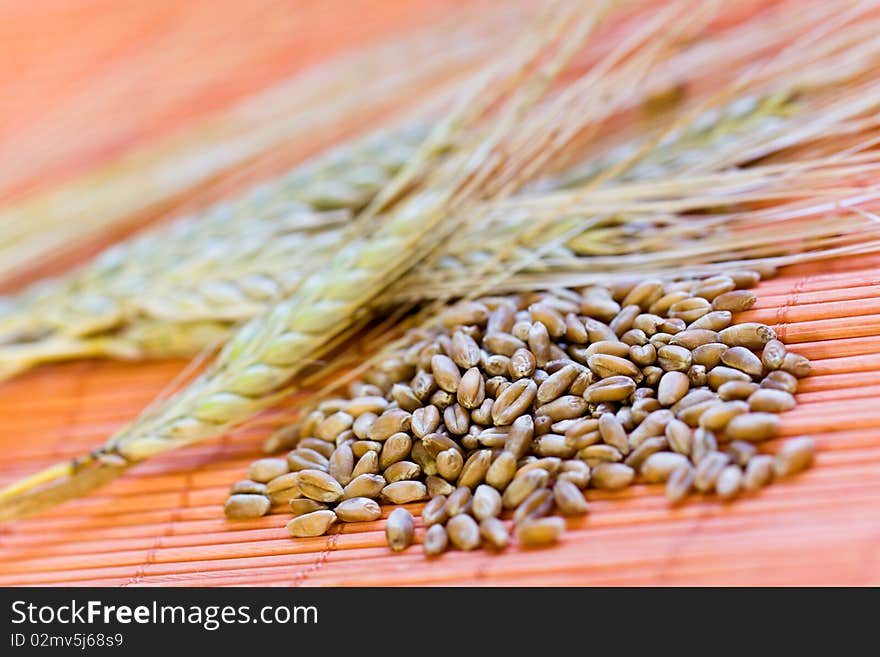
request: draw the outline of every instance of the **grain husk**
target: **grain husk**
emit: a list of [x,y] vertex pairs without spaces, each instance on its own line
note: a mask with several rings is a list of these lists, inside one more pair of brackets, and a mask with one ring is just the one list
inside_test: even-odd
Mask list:
[[371,450],[365,453],[359,458],[352,471],[352,480],[364,474],[378,474],[379,470],[379,452]]
[[537,389],[535,382],[529,379],[521,379],[514,382],[495,398],[492,410],[492,417],[495,424],[499,426],[503,426],[511,424],[528,410],[536,397]]
[[720,399],[725,401],[744,400],[749,398],[759,387],[757,383],[737,380],[735,381],[729,381],[719,386],[717,391]]
[[528,471],[515,477],[504,490],[502,496],[502,504],[505,509],[513,509],[517,507],[530,495],[536,490],[544,487],[548,484],[550,477],[547,471],[539,468]]
[[686,498],[693,486],[695,475],[695,469],[688,462],[678,467],[669,474],[666,484],[666,496],[668,501],[672,504],[677,504],[681,502]]
[[775,437],[779,432],[780,421],[777,414],[761,412],[752,412],[735,417],[726,425],[725,432],[729,440],[743,440],[751,442],[763,441]]
[[425,483],[429,496],[429,497],[444,496],[450,495],[455,489],[453,485],[441,477],[433,476],[426,476]]
[[298,483],[298,473],[293,472],[281,475],[267,483],[265,487],[265,494],[273,504],[286,504],[292,499],[304,496],[303,495]]
[[706,454],[697,465],[694,480],[694,485],[697,490],[704,493],[714,491],[719,475],[729,462],[729,455],[717,451],[713,451]]
[[289,507],[293,517],[295,517],[320,510],[325,510],[329,508],[327,505],[307,498],[296,498],[290,500]]
[[312,512],[303,514],[292,519],[287,523],[286,527],[291,536],[299,538],[312,537],[320,536],[326,533],[332,525],[336,522],[337,517],[333,510],[318,510]]
[[775,474],[774,459],[771,455],[759,454],[750,459],[745,470],[743,485],[744,489],[748,491],[755,491],[771,483]]
[[631,395],[636,390],[636,383],[631,377],[622,376],[611,376],[588,386],[583,395],[586,401],[595,404],[605,402],[622,401]]
[[473,493],[469,487],[461,486],[448,496],[445,507],[445,511],[448,517],[464,513],[470,513],[473,505]]
[[457,481],[457,486],[465,486],[471,489],[475,489],[479,484],[483,482],[493,459],[491,449],[478,450],[471,454],[465,462],[462,468]]
[[788,440],[782,446],[777,453],[774,462],[774,471],[776,476],[780,478],[795,474],[809,467],[812,463],[815,451],[815,442],[810,438],[802,437]]
[[757,350],[761,349],[770,341],[776,339],[776,335],[772,328],[764,324],[753,322],[747,322],[734,325],[719,332],[718,336],[720,341],[731,347],[737,346],[741,346],[751,350]]
[[328,473],[332,476],[343,486],[347,485],[353,477],[354,463],[354,455],[349,443],[345,443],[335,448],[330,456],[328,466]]
[[739,289],[722,293],[713,300],[712,307],[717,310],[729,311],[733,313],[740,312],[750,309],[756,303],[757,297],[753,292],[743,289]]
[[745,467],[748,463],[757,453],[757,449],[754,444],[744,441],[731,441],[727,446],[726,450],[732,461],[741,467]]
[[776,370],[781,368],[787,353],[785,345],[776,338],[767,342],[762,351],[761,359],[765,368],[769,370]]
[[739,466],[735,465],[728,465],[720,472],[715,483],[716,494],[724,501],[730,501],[738,496],[742,488],[743,473]]
[[658,451],[646,457],[640,467],[640,473],[646,483],[662,483],[666,482],[672,473],[679,468],[690,463],[689,459],[684,455],[676,452]]
[[337,501],[343,497],[344,491],[342,486],[335,479],[325,472],[313,469],[299,471],[297,481],[300,490],[304,496],[319,502],[329,503]]
[[421,473],[421,469],[419,465],[410,461],[399,461],[390,466],[383,471],[383,475],[388,483],[394,483],[398,481],[411,480],[417,479]]
[[780,413],[793,409],[796,403],[793,395],[785,391],[773,389],[764,388],[755,390],[748,398],[748,402],[750,409],[754,412],[761,412]]
[[580,488],[569,480],[559,477],[553,486],[553,499],[560,513],[565,516],[580,516],[584,515],[588,512],[589,507]]
[[238,493],[247,494],[252,494],[265,495],[266,491],[266,484],[249,480],[239,480],[232,485],[230,492],[232,494]]
[[721,362],[728,366],[739,370],[754,378],[761,377],[763,370],[763,365],[760,358],[751,351],[743,347],[731,347],[721,354]]
[[550,513],[553,508],[554,502],[552,493],[549,488],[539,488],[531,493],[514,511],[512,519],[516,526],[529,519],[542,517]]
[[660,404],[664,406],[672,406],[683,398],[690,388],[690,382],[687,375],[680,371],[668,371],[663,374],[658,384],[657,399]]
[[446,525],[446,529],[449,539],[453,546],[460,550],[467,551],[473,550],[479,547],[481,542],[481,538],[480,529],[475,520],[469,515],[463,513],[454,516],[449,519]]
[[621,463],[612,463],[604,462],[597,464],[591,468],[591,482],[594,487],[604,490],[614,491],[623,489],[631,484],[635,475],[635,471],[630,467]]
[[797,390],[797,379],[790,373],[781,370],[777,370],[768,373],[766,377],[760,382],[760,388],[766,388],[782,390],[794,395]]
[[289,472],[288,464],[286,460],[282,458],[263,458],[255,461],[249,466],[247,475],[250,480],[260,483],[266,483],[277,477]]
[[268,496],[250,493],[237,493],[230,496],[226,501],[224,508],[224,512],[227,517],[232,519],[255,518],[265,515],[271,507],[271,503]]
[[355,477],[343,488],[343,498],[348,499],[359,497],[378,498],[387,483],[383,476],[372,473],[365,473]]
[[684,422],[678,419],[672,419],[667,424],[664,430],[664,434],[671,449],[679,454],[688,455],[691,453],[693,432],[689,426]]
[[414,533],[414,523],[412,515],[405,509],[399,508],[392,511],[386,521],[385,529],[386,539],[388,544],[392,551],[399,552],[404,550],[412,544]]
[[448,538],[446,528],[441,524],[433,524],[427,530],[423,538],[423,550],[426,556],[433,557],[438,556],[445,552],[448,546]]
[[515,476],[517,467],[517,457],[509,451],[505,450],[493,461],[486,473],[485,482],[500,491],[504,491]]
[[362,497],[348,499],[341,502],[336,506],[334,510],[340,521],[347,522],[364,522],[376,520],[381,517],[381,507],[373,499]]
[[545,547],[556,543],[565,528],[565,524],[563,519],[558,517],[548,517],[544,518],[531,519],[517,526],[516,531],[516,536],[518,544],[524,548],[534,548]]
[[405,504],[422,500],[427,497],[427,491],[426,486],[423,482],[405,480],[387,484],[381,491],[381,495],[384,500],[393,504]]

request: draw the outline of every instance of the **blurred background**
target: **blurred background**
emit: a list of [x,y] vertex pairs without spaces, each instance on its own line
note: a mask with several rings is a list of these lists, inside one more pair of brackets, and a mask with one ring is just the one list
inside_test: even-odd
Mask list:
[[0,198],[6,203],[71,178],[88,167],[105,163],[129,150],[155,141],[267,88],[324,59],[374,43],[402,30],[427,26],[466,4],[461,0],[260,0],[195,0],[183,3],[166,0],[84,0],[71,3],[63,0],[0,1],[0,151]]
[[[460,0],[261,0],[173,1],[85,0],[81,2],[1,0],[0,5],[0,217],[0,291],[11,291],[41,276],[63,269],[156,217],[172,214],[186,192],[186,210],[314,153],[354,131],[392,119],[415,93],[453,78],[473,48],[487,48],[503,34],[480,22],[498,2],[467,3]],[[514,20],[524,3],[510,3],[503,20]],[[327,109],[325,117],[299,115],[322,105]],[[445,39],[449,39],[449,52],[437,54]],[[328,79],[346,80],[333,87]]]

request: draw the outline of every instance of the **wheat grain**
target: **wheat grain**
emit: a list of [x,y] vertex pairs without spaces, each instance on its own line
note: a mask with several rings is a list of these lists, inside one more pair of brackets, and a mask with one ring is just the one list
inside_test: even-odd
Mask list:
[[[89,265],[59,280],[40,283],[11,299],[0,323],[0,335],[5,342],[39,335],[36,344],[25,343],[1,352],[0,362],[10,374],[40,362],[101,354],[127,358],[193,354],[229,335],[234,324],[254,316],[266,306],[296,288],[306,272],[344,241],[348,212],[363,207],[412,156],[425,133],[424,126],[410,125],[393,132],[381,133],[337,149],[237,198],[109,248]],[[113,329],[113,339],[82,338]],[[206,336],[197,330],[198,322],[217,329]]]

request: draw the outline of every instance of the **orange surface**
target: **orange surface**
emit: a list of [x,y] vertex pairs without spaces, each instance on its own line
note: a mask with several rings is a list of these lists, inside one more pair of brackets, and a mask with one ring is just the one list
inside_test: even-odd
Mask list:
[[[798,407],[784,417],[784,435],[814,435],[820,450],[813,470],[729,505],[698,497],[679,509],[668,510],[658,487],[638,486],[618,494],[589,491],[592,511],[588,519],[572,521],[558,548],[536,552],[450,553],[435,561],[425,561],[418,546],[394,556],[384,546],[382,522],[339,526],[326,538],[291,540],[284,530],[283,511],[255,521],[227,522],[221,508],[229,486],[258,454],[262,439],[293,407],[260,418],[239,432],[144,463],[102,490],[31,519],[0,527],[0,585],[49,584],[151,585],[644,584],[880,584],[880,336],[880,256],[865,256],[787,269],[758,288],[759,303],[747,316],[773,324],[792,349],[813,359],[813,374],[802,383]],[[192,2],[0,2],[0,61],[15,63],[0,68],[0,149],[21,155],[16,168],[5,155],[0,170],[0,188],[8,193],[49,185],[231,102],[330,52],[412,22],[425,21],[449,3],[432,0],[373,2]],[[132,418],[185,366],[181,361],[140,364],[87,362],[44,368],[0,386],[0,485],[94,446]],[[155,94],[129,101],[127,70],[142,70],[155,82]],[[341,25],[333,10],[343,6],[364,20],[344,21],[352,39],[326,43],[320,30]],[[313,36],[291,49],[297,30],[306,30]],[[39,154],[42,144],[57,150]],[[261,38],[233,38],[245,33]]]
[[[0,584],[199,585],[584,584],[880,584],[880,413],[876,405],[880,367],[879,256],[869,256],[789,268],[780,277],[760,284],[758,305],[742,317],[771,322],[794,351],[813,359],[813,374],[802,382],[797,408],[784,416],[783,435],[814,435],[820,451],[814,469],[729,505],[699,497],[679,509],[668,509],[659,487],[642,485],[621,493],[587,492],[593,508],[588,519],[571,521],[559,547],[538,552],[449,553],[437,561],[425,561],[418,546],[396,556],[385,547],[382,522],[339,526],[326,538],[290,540],[283,527],[287,517],[282,510],[257,521],[226,521],[221,510],[229,486],[258,454],[262,438],[293,408],[265,416],[234,434],[144,463],[106,488],[39,516],[0,528]],[[184,366],[180,361],[135,365],[89,362],[42,369],[0,387],[0,484],[91,447],[135,415]]]

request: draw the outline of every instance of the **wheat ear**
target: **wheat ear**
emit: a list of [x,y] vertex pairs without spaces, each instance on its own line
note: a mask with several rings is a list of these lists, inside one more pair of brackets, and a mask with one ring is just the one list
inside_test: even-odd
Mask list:
[[[370,235],[350,242],[326,265],[307,278],[295,293],[240,329],[221,352],[213,366],[195,382],[136,421],[86,458],[50,470],[48,476],[38,474],[25,483],[0,491],[0,520],[10,519],[82,492],[81,482],[88,473],[89,484],[105,481],[92,472],[112,468],[114,476],[132,464],[156,454],[215,435],[274,403],[306,363],[324,352],[334,337],[344,332],[379,292],[426,255],[442,237],[455,229],[456,214],[476,199],[484,200],[478,190],[500,163],[513,163],[518,153],[504,149],[504,139],[529,117],[528,110],[553,80],[552,72],[560,70],[560,58],[570,57],[594,29],[597,15],[605,14],[604,4],[600,9],[558,12],[548,28],[543,25],[527,36],[521,51],[477,78],[455,111],[434,130],[409,168],[399,174],[399,182],[424,178],[425,182],[403,199]],[[487,135],[432,166],[440,147],[446,148],[455,132],[473,128],[499,100],[504,100],[499,118]],[[367,219],[398,194],[399,185],[393,182],[366,213]],[[54,491],[47,497],[30,497],[48,489]],[[532,84],[518,85],[522,79]]]

